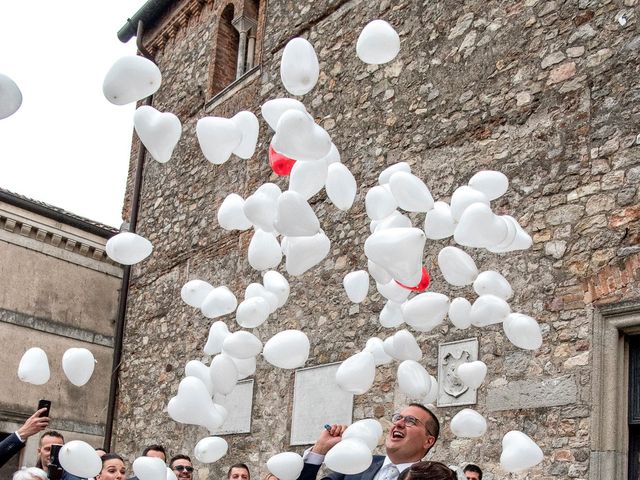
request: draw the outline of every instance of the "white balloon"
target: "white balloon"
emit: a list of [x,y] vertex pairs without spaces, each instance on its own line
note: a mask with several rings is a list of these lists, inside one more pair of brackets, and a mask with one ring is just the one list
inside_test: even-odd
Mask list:
[[478,438],[485,434],[487,429],[487,423],[483,416],[473,409],[465,408],[460,411],[451,419],[450,427],[455,436],[462,438]]
[[277,239],[274,234],[264,231],[260,229],[256,229],[250,242],[247,255],[250,266],[256,270],[261,271],[277,267],[282,259],[282,252]]
[[22,94],[17,84],[8,76],[0,73],[0,120],[8,117],[15,113],[20,107],[22,103]]
[[409,296],[411,292],[409,289],[404,288],[398,284],[395,280],[392,280],[386,284],[382,284],[376,283],[376,288],[379,293],[385,298],[390,301],[398,303],[402,303],[406,301]]
[[279,304],[279,300],[277,296],[273,293],[265,288],[262,284],[256,283],[250,283],[245,290],[245,299],[249,299],[255,297],[260,297],[264,299],[268,303],[269,307],[269,314],[275,312]]
[[490,200],[496,199],[502,196],[508,189],[509,182],[507,177],[503,173],[496,171],[480,171],[472,176],[468,183],[470,187],[483,193]]
[[298,37],[291,40],[287,43],[283,51],[280,67],[280,73],[281,79],[286,90],[293,95],[303,95],[312,90],[318,81],[319,73],[319,65],[316,53],[312,45],[306,39]]
[[278,301],[277,306],[279,308],[285,304],[288,298],[290,291],[290,287],[288,282],[285,277],[278,272],[272,270],[265,273],[263,277],[263,284],[266,290],[276,295]]
[[224,340],[230,333],[226,324],[222,321],[215,321],[211,326],[209,332],[207,341],[204,348],[204,352],[209,355],[216,355],[222,351],[222,344]]
[[383,349],[386,354],[397,360],[399,360],[401,356],[401,353],[396,350],[395,347],[394,340],[394,336],[390,336],[383,341]]
[[321,231],[317,234],[310,237],[284,237],[282,242],[287,244],[286,259],[286,269],[289,274],[293,276],[299,276],[322,261],[326,257],[330,250],[330,239]]
[[168,467],[166,469],[166,480],[177,480],[177,477],[173,470]]
[[236,331],[224,339],[222,348],[223,352],[233,357],[240,359],[246,359],[257,356],[262,350],[263,345],[259,338],[247,331]]
[[329,450],[324,460],[325,465],[332,471],[347,475],[351,475],[365,471],[371,464],[373,459],[372,452],[365,443],[356,438],[349,438],[341,441]]
[[263,349],[263,356],[267,362],[279,368],[288,369],[295,369],[303,366],[308,358],[310,349],[310,343],[307,335],[298,330],[285,330],[275,335],[266,342]]
[[458,365],[455,372],[459,379],[467,386],[472,389],[478,389],[482,384],[485,378],[487,371],[487,367],[485,363],[481,361],[474,361],[470,362],[466,362]]
[[385,269],[379,265],[369,260],[368,261],[367,268],[369,273],[374,280],[378,283],[383,285],[388,283],[393,280],[392,275]]
[[215,393],[219,393],[223,395],[227,395],[234,389],[238,379],[238,371],[236,365],[230,356],[223,353],[218,355],[217,355],[212,359],[209,371],[212,385]]
[[332,142],[331,148],[329,152],[322,160],[326,161],[327,165],[330,165],[334,163],[340,163],[341,161],[341,157],[339,152],[336,146]]
[[234,294],[225,286],[221,286],[213,289],[204,299],[201,305],[201,312],[208,318],[214,318],[234,312],[237,306],[237,300]]
[[445,295],[434,292],[426,292],[418,295],[405,303],[402,307],[402,314],[404,321],[418,331],[425,332],[429,331],[441,324],[448,312],[449,308],[449,298]]
[[283,113],[292,109],[297,110],[308,115],[307,111],[303,103],[295,99],[287,98],[278,98],[267,101],[261,106],[261,112],[263,117],[270,127],[275,131],[279,120]]
[[294,452],[284,452],[274,455],[268,459],[266,464],[269,471],[280,480],[296,480],[302,471],[304,464],[302,457],[298,454]]
[[242,133],[235,123],[230,119],[219,117],[205,117],[198,120],[196,127],[196,135],[202,152],[207,160],[216,165],[220,165],[226,162],[234,151],[241,146],[242,138]]
[[328,163],[323,159],[312,162],[295,162],[289,177],[289,190],[299,193],[303,198],[307,200],[314,196],[324,187],[328,177]]
[[468,186],[460,186],[453,192],[450,203],[451,213],[453,219],[458,222],[463,214],[464,210],[474,203],[480,202],[488,207],[489,205],[489,200],[483,193]]
[[238,230],[242,231],[246,230],[252,226],[252,224],[246,216],[244,212],[244,207],[245,201],[240,195],[233,193],[226,196],[219,209],[217,215],[217,219],[220,227],[226,230]]
[[396,200],[390,190],[382,186],[373,186],[367,193],[365,199],[365,205],[367,216],[372,220],[380,220],[392,214],[396,209],[398,205]]
[[143,99],[151,95],[157,91],[161,84],[162,77],[159,69],[152,61],[140,56],[132,55],[123,57],[116,61],[110,68],[105,77],[103,83],[103,93],[107,100],[116,105],[123,105]]
[[185,366],[185,377],[190,376],[198,378],[204,383],[211,396],[214,394],[214,391],[210,376],[210,372],[209,367],[200,361],[196,360],[190,360]]
[[356,180],[350,170],[343,163],[331,163],[328,167],[325,189],[328,197],[335,207],[343,211],[349,210],[354,202],[357,190]]
[[503,322],[511,312],[509,305],[506,301],[499,297],[487,294],[478,297],[471,307],[470,314],[471,323],[477,327],[481,327],[497,323]]
[[250,376],[254,374],[256,369],[256,357],[252,357],[245,359],[239,359],[234,357],[230,357],[235,364],[238,372],[238,380],[241,380]]
[[383,170],[379,175],[378,182],[380,185],[384,185],[388,183],[391,176],[398,172],[402,172],[411,173],[411,169],[408,163],[404,162],[399,162],[392,165]]
[[398,55],[400,48],[400,40],[399,36],[392,26],[386,21],[377,19],[372,21],[365,26],[359,35],[356,46],[356,52],[358,57],[364,62],[368,64],[383,64],[391,61]]
[[248,159],[252,157],[255,151],[259,132],[259,122],[255,114],[249,111],[241,111],[229,119],[235,124],[235,125],[241,134],[241,140],[237,147],[233,151],[234,154],[243,159]]
[[227,441],[220,437],[211,436],[213,437],[206,437],[198,441],[194,449],[194,454],[197,460],[203,463],[213,463],[225,456],[228,450],[228,445]]
[[[220,412],[215,406],[206,386],[199,378],[190,376],[185,378],[180,382],[177,395],[170,399],[167,408],[167,412],[172,419],[180,423],[199,425],[214,431],[223,423],[224,419]],[[135,468],[134,463],[134,472],[139,475]],[[215,386],[215,379],[212,379]]]
[[276,128],[276,132],[272,140],[271,144],[274,149],[281,154],[298,161],[315,161],[320,160],[330,152],[332,143],[329,135],[323,128],[316,124],[308,114],[292,109],[284,112],[280,117]]
[[425,368],[416,361],[412,360],[404,360],[399,365],[397,373],[398,386],[399,390],[411,399],[419,400],[423,398],[428,394],[431,387],[431,379]]
[[440,250],[438,257],[438,265],[444,278],[450,285],[457,286],[465,286],[470,284],[478,277],[478,269],[473,259],[465,252],[457,247],[447,246]]
[[530,248],[533,242],[531,237],[519,224],[513,217],[506,215],[497,217],[499,220],[506,225],[507,233],[502,241],[496,245],[487,247],[488,250],[495,253],[501,253],[519,250],[524,250]]
[[392,274],[393,278],[405,285],[416,285],[422,277],[422,258],[426,237],[423,231],[417,228],[392,228],[375,232],[366,239],[364,248],[365,254],[368,259],[379,265]]
[[467,207],[464,211],[458,223],[454,232],[454,240],[461,245],[477,248],[491,248],[501,244],[508,235],[509,231],[506,220],[502,217],[496,216],[486,204],[476,202]]
[[340,388],[347,392],[357,395],[367,392],[373,384],[375,376],[375,360],[373,355],[367,351],[363,351],[351,356],[341,363],[336,372],[336,382]]
[[396,210],[388,216],[380,220],[375,220],[371,222],[371,232],[373,233],[379,230],[387,229],[392,228],[410,228],[413,226],[409,217],[405,216]]
[[454,234],[456,224],[452,216],[450,207],[447,203],[440,201],[434,203],[434,208],[428,211],[425,218],[424,230],[427,238],[437,240],[447,238]]
[[499,297],[505,300],[507,300],[512,297],[513,291],[511,286],[507,279],[498,272],[489,270],[480,273],[473,283],[473,288],[478,295],[491,294]]
[[182,132],[182,126],[180,121],[177,116],[169,112],[162,113],[150,106],[144,105],[137,109],[134,115],[134,127],[141,141],[154,159],[160,163],[165,163],[169,161],[172,155],[174,149],[180,139]]
[[270,310],[270,304],[262,297],[257,297],[247,298],[238,305],[236,312],[236,320],[239,325],[244,328],[254,328],[263,324],[269,316]]
[[434,208],[434,200],[426,184],[419,178],[413,174],[401,171],[393,174],[389,179],[389,184],[392,193],[397,202],[398,206],[405,211],[414,212],[427,212]]
[[391,362],[394,359],[384,351],[383,345],[383,341],[377,337],[373,337],[368,339],[365,346],[364,351],[370,352],[374,357],[375,365],[377,366],[387,364]]
[[425,405],[433,404],[437,401],[439,390],[438,383],[436,379],[430,374],[430,388],[428,394],[419,402]]
[[24,382],[36,385],[42,385],[48,382],[50,376],[50,372],[47,355],[42,348],[34,347],[27,350],[23,355],[20,361],[17,374],[19,379]]
[[83,441],[77,440],[73,440],[63,445],[60,450],[58,456],[60,462],[60,466],[67,472],[78,477],[85,478],[92,478],[99,474],[102,468],[102,461],[94,447]]
[[76,386],[83,386],[89,381],[93,373],[95,367],[96,361],[91,351],[85,348],[71,348],[66,350],[62,358],[62,367],[65,374],[69,381]]
[[365,443],[370,450],[374,450],[377,446],[379,437],[366,423],[359,422],[355,422],[346,429],[342,435],[342,439],[345,440],[351,438],[357,439]]
[[422,357],[422,352],[413,334],[407,330],[404,329],[397,332],[393,335],[393,346],[394,350],[397,354],[396,358],[399,360],[410,360],[419,361]]
[[451,301],[448,313],[452,324],[459,329],[467,329],[471,324],[471,320],[470,316],[471,304],[466,298],[458,297]]
[[273,225],[276,218],[276,213],[277,199],[265,189],[262,190],[258,189],[255,193],[251,195],[245,200],[243,210],[246,217],[256,228],[269,232],[274,232],[274,227]]
[[318,233],[320,229],[320,223],[315,213],[309,204],[302,195],[294,191],[285,191],[279,197],[277,204],[277,212],[276,219],[274,223],[275,228],[283,235],[289,237],[307,237],[312,236]]
[[156,457],[151,457],[143,456],[135,459],[132,466],[135,476],[141,480],[164,480],[167,475],[165,462],[161,459]]
[[344,277],[343,284],[345,290],[350,301],[356,303],[360,303],[366,299],[369,288],[369,274],[364,270],[360,270],[351,272]]
[[382,326],[386,328],[394,328],[400,326],[404,321],[401,308],[402,304],[390,300],[386,302],[386,303],[379,315],[379,321]]
[[527,470],[540,463],[543,459],[544,455],[541,449],[532,439],[522,432],[518,431],[510,431],[503,437],[502,444],[502,451],[500,459],[500,464],[504,470],[515,473]]
[[511,343],[518,347],[523,349],[534,350],[538,349],[542,344],[542,333],[539,324],[531,317],[518,313],[511,313],[503,320],[503,328],[507,337]]
[[153,247],[151,243],[145,238],[132,232],[122,232],[108,239],[105,249],[108,256],[114,261],[124,265],[132,265],[140,262],[146,258],[152,253]]
[[199,279],[194,279],[184,284],[181,290],[181,297],[184,302],[193,307],[200,308],[207,295],[213,290],[213,286],[207,282]]

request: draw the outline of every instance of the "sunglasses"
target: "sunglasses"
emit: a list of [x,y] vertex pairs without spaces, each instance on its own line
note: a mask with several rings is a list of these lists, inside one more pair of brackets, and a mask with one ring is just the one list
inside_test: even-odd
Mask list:
[[422,425],[425,429],[428,434],[432,436],[425,423],[420,420],[414,416],[410,415],[405,416],[399,413],[392,414],[391,421],[394,425],[395,424],[403,420],[404,420],[405,425],[410,426],[415,426]]
[[192,466],[176,465],[172,468],[175,470],[179,472],[185,471],[191,473],[195,470],[194,469]]

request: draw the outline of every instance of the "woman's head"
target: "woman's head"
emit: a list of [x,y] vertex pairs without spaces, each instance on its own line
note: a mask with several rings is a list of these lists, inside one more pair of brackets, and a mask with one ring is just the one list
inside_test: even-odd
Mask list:
[[126,477],[126,470],[124,460],[118,455],[114,453],[110,453],[102,456],[102,468],[99,474],[96,476],[96,480],[124,480]]
[[456,480],[456,475],[449,467],[442,463],[431,461],[422,461],[414,464],[409,468],[403,471],[398,478],[398,480]]

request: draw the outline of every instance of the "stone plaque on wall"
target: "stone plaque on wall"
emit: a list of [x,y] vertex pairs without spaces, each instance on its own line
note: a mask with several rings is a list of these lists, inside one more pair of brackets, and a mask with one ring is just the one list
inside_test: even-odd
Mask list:
[[306,445],[314,443],[325,424],[351,424],[352,420],[353,400],[353,395],[344,391],[336,384],[335,375],[340,363],[319,366],[301,369],[295,372],[293,407],[290,441],[291,445]]
[[226,420],[219,430],[214,433],[218,435],[246,433],[251,433],[251,417],[253,396],[254,382],[253,378],[239,382],[230,394],[225,397],[216,395],[215,399],[216,403],[223,405],[227,410],[228,416]]
[[470,405],[477,403],[477,391],[468,387],[462,383],[455,373],[456,367],[462,363],[474,361],[478,359],[478,342],[477,338],[473,338],[452,342],[439,344],[438,365],[438,378],[439,388],[437,404],[439,407],[446,406]]

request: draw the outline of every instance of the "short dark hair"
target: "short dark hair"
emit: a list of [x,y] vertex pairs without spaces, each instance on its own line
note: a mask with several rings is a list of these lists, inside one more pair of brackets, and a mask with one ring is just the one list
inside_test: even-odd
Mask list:
[[166,460],[167,456],[165,448],[162,445],[158,444],[153,444],[146,447],[145,448],[142,453],[142,457],[147,455],[149,451],[158,451],[162,453],[165,457]]
[[479,479],[482,480],[482,471],[479,466],[478,466],[474,464],[469,464],[464,467],[463,472],[471,472],[478,473],[479,475]]
[[239,463],[232,465],[229,469],[227,473],[227,479],[229,479],[232,471],[235,468],[241,468],[246,470],[248,474],[249,480],[250,478],[250,471],[247,465],[243,463]]
[[43,437],[52,437],[61,438],[64,444],[64,438],[63,434],[53,430],[50,430],[45,432],[40,436],[39,445],[41,445]]
[[456,480],[456,474],[447,466],[441,462],[429,461],[423,461],[412,464],[412,466],[406,469],[399,475],[398,480]]
[[106,461],[110,460],[117,459],[123,462],[124,464],[124,459],[119,455],[115,453],[107,453],[101,457],[101,458],[103,465]]
[[178,460],[183,459],[189,461],[191,464],[192,462],[192,461],[190,457],[186,455],[182,454],[177,454],[170,459],[169,466],[171,468],[173,467],[173,463]]
[[415,402],[408,405],[419,408],[425,411],[429,415],[429,419],[426,422],[426,426],[430,434],[434,436],[437,441],[439,434],[440,428],[440,424],[438,419],[434,413],[428,408],[422,404]]

